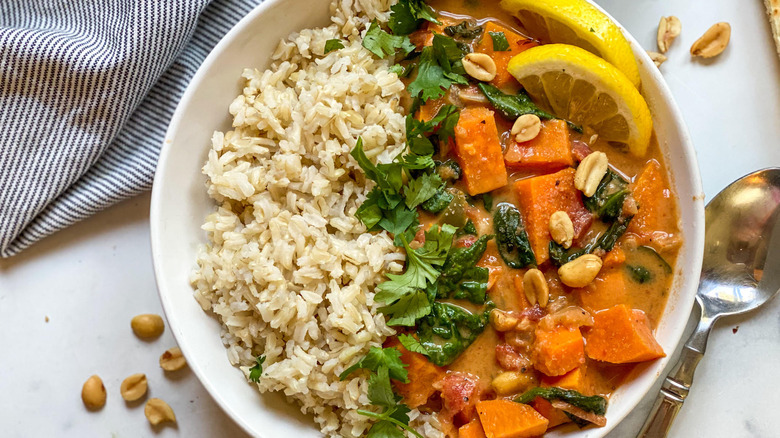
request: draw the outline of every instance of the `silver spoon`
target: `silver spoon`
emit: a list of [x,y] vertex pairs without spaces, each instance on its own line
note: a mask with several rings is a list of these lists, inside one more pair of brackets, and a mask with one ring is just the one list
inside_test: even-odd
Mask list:
[[678,361],[666,378],[659,395],[643,427],[637,438],[658,438],[666,436],[690,389],[695,369],[705,352],[707,340],[714,322],[720,317],[748,312],[764,304],[780,290],[780,232],[775,232],[780,216],[780,168],[770,168],[750,174],[734,182],[712,199],[705,209],[705,246],[701,278],[696,300],[701,310],[701,317],[697,327],[684,346]]

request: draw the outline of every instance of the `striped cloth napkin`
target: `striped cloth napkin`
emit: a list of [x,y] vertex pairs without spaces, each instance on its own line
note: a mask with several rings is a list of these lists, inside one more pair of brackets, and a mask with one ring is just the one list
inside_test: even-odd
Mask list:
[[160,148],[171,116],[189,80],[212,48],[231,27],[262,0],[103,0],[85,1],[63,0],[1,0],[0,5],[0,257],[11,257],[43,237],[85,218],[115,203],[150,189]]

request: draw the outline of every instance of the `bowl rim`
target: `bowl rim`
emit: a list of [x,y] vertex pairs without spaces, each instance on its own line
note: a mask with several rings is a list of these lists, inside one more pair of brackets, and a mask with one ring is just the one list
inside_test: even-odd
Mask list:
[[[190,357],[190,346],[184,334],[175,329],[177,321],[166,283],[160,279],[165,277],[161,265],[164,249],[161,226],[164,200],[162,187],[170,166],[168,161],[176,133],[180,128],[185,112],[209,70],[215,65],[224,48],[245,32],[258,17],[285,0],[266,0],[258,5],[232,27],[214,47],[191,78],[170,121],[160,152],[152,189],[150,212],[150,235],[154,274],[160,300],[173,335],[186,357]],[[683,151],[684,167],[690,171],[686,178],[692,183],[691,192],[696,193],[691,206],[695,232],[686,234],[685,241],[690,248],[689,252],[694,259],[687,263],[698,273],[701,269],[704,244],[704,198],[700,172],[692,140],[681,112],[665,80],[648,55],[635,38],[612,16],[592,0],[586,0],[611,19],[620,29],[632,48],[640,71],[644,70],[656,86],[658,98],[665,104],[671,119],[676,125],[681,141],[677,147]],[[622,422],[625,418],[651,390],[672,357],[670,353],[652,365],[656,376],[641,387],[641,391],[634,391],[628,396],[621,398],[621,405],[629,407],[616,413],[605,427],[590,430],[588,436],[604,436]],[[220,390],[213,385],[199,362],[188,360],[189,365],[200,382],[225,413],[249,435],[253,435],[256,429],[233,409]],[[669,328],[669,338],[673,340],[669,345],[668,351],[674,352],[679,344],[686,325],[681,322]],[[695,289],[683,294],[682,284],[676,304],[692,310],[695,297]],[[670,158],[667,149],[662,147],[666,160]],[[679,261],[675,277],[681,276]],[[668,302],[664,314],[670,311]],[[682,203],[678,195],[678,203]]]

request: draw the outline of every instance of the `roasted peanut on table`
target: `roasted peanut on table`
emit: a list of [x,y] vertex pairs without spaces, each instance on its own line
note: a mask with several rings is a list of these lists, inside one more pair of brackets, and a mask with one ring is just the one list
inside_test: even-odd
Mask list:
[[186,360],[183,355],[179,347],[172,347],[164,352],[161,356],[159,360],[160,367],[166,371],[174,371],[182,369],[186,366]]
[[91,410],[96,410],[101,408],[105,405],[107,394],[101,378],[96,375],[91,375],[83,385],[81,395],[84,405]]
[[160,315],[152,314],[141,314],[132,318],[131,323],[131,327],[133,331],[138,337],[145,338],[152,338],[160,336],[164,330],[164,323],[162,318]]
[[136,373],[125,378],[120,385],[120,393],[124,400],[129,401],[136,401],[146,394],[148,386],[145,374],[141,373]]
[[601,257],[591,254],[585,254],[565,264],[559,268],[558,273],[561,280],[565,285],[575,288],[581,288],[586,286],[594,280],[600,271],[603,264]]
[[662,17],[660,20],[657,33],[657,43],[660,53],[666,53],[672,42],[681,34],[681,23],[678,17],[672,16]]
[[649,56],[656,66],[656,67],[660,67],[667,59],[668,58],[664,55],[660,53],[652,51],[647,51],[647,52]]
[[691,55],[706,58],[714,57],[722,53],[725,49],[730,41],[731,29],[729,23],[724,22],[720,22],[709,28],[692,46],[690,50]]
[[144,414],[151,425],[155,426],[167,422],[176,422],[176,418],[173,410],[166,402],[158,398],[150,398],[147,402],[144,409]]

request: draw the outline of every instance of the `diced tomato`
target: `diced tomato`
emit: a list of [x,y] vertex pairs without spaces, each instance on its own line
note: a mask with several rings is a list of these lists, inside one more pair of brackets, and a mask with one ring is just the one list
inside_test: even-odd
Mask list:
[[481,393],[481,389],[478,378],[467,373],[457,372],[450,372],[441,380],[441,394],[444,404],[444,408],[453,418],[458,423],[466,423],[476,417],[476,404],[480,399]]

